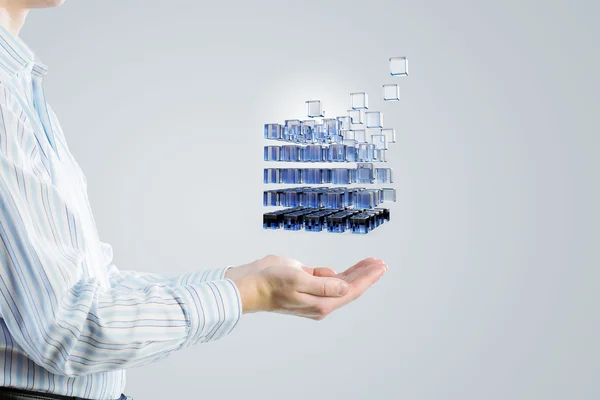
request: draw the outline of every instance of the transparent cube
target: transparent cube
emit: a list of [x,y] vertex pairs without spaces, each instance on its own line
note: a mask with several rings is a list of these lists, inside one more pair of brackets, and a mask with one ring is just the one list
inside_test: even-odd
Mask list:
[[278,146],[264,146],[264,161],[280,161],[280,147]]
[[335,184],[349,184],[351,183],[350,176],[350,170],[346,168],[335,168],[337,169],[332,169],[332,183]]
[[281,177],[282,183],[287,184],[297,184],[301,183],[302,180],[301,175],[301,169],[290,168],[286,168],[281,170]]
[[339,144],[343,142],[344,138],[342,135],[335,135],[328,137],[328,143],[335,144]]
[[282,145],[281,148],[281,155],[280,159],[281,161],[292,162],[296,162],[300,161],[300,146],[296,145]]
[[371,143],[375,146],[374,150],[387,149],[388,146],[387,141],[387,136],[382,134],[376,134],[371,136]]
[[396,134],[395,129],[391,128],[385,128],[381,130],[381,134],[385,135],[388,143],[395,143],[396,141]]
[[297,137],[300,133],[300,121],[298,120],[286,120],[285,122],[283,134],[283,140],[292,142],[297,140]]
[[385,101],[399,101],[400,99],[400,94],[399,85],[395,84],[385,84],[387,85],[383,85],[383,97]]
[[303,138],[302,143],[315,143],[314,130],[316,123],[315,125],[315,120],[305,120],[301,122],[300,129],[301,134]]
[[346,148],[346,161],[351,162],[356,162],[357,160],[357,149],[356,144],[354,140],[345,140],[344,139],[343,144]]
[[385,149],[376,149],[374,153],[374,161],[379,162],[387,162],[387,153],[386,155],[387,150]]
[[324,117],[325,113],[322,104],[320,100],[312,100],[310,101],[306,101],[306,115],[310,118],[320,117]]
[[265,169],[264,170],[264,183],[267,184],[277,184],[281,183],[281,178],[280,169],[276,168],[267,168]]
[[337,117],[337,119],[339,123],[339,127],[340,131],[343,130],[349,130],[351,127],[351,117],[349,116],[340,116],[342,117]]
[[323,119],[323,124],[325,128],[327,137],[331,137],[339,135],[339,121],[335,118],[325,118],[327,119]]
[[341,130],[340,133],[342,137],[344,142],[350,140],[355,141],[355,134],[353,130]]
[[323,161],[322,150],[322,149],[321,145],[309,145],[304,149],[303,156],[303,160],[301,161],[310,162],[318,162]]
[[361,184],[370,184],[374,182],[374,170],[371,164],[360,164],[357,166],[356,173],[355,182]]
[[356,110],[357,109],[361,109],[363,110],[368,109],[368,97],[366,93],[362,92],[356,92],[350,94],[351,98],[351,108]]
[[263,205],[266,206],[278,206],[280,205],[279,198],[279,194],[277,190],[273,190],[269,191],[264,191],[263,194]]
[[327,127],[321,120],[321,123],[317,123],[313,131],[313,143],[327,143],[328,138],[327,140],[328,134]]
[[364,121],[364,111],[361,109],[350,109],[352,110],[348,110],[348,114],[351,120],[351,123],[354,124],[358,125],[362,125]]
[[367,134],[366,130],[362,129],[358,130],[354,130],[354,138],[357,143],[368,143]]
[[282,129],[281,125],[273,123],[274,124],[265,124],[264,127],[264,138],[267,139],[281,140],[282,138]]
[[323,168],[321,172],[322,174],[323,184],[330,183],[332,182],[332,174],[331,169],[327,168]]
[[381,112],[375,111],[369,111],[365,113],[366,128],[382,128],[383,126],[383,115]]
[[408,76],[408,64],[407,57],[393,57],[389,59],[390,63],[390,74],[393,76]]
[[388,168],[376,168],[375,173],[376,184],[377,183],[388,184],[393,183],[392,173],[392,169]]
[[346,148],[347,147],[342,144],[333,144],[328,147],[328,154],[327,161],[332,162],[342,162],[346,161]]
[[383,188],[382,191],[382,201],[385,202],[395,202],[396,200],[396,189],[392,188]]
[[321,169],[317,168],[307,168],[302,170],[302,179],[303,183],[308,184],[319,184],[323,183],[322,180],[322,176]]
[[357,154],[356,161],[359,162],[368,162],[372,161],[372,157],[370,157],[370,145],[366,143],[359,143],[357,146]]

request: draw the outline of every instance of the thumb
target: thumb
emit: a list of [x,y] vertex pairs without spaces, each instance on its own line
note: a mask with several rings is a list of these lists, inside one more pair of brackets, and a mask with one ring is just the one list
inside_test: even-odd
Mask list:
[[348,293],[349,289],[347,282],[341,279],[330,277],[309,276],[307,273],[299,286],[299,291],[308,294],[324,297],[341,297]]

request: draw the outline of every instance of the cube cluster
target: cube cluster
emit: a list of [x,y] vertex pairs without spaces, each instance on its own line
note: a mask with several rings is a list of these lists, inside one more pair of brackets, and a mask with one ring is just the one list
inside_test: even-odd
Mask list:
[[[283,124],[271,123],[264,124],[264,139],[283,142],[264,146],[264,162],[304,163],[356,163],[356,167],[333,168],[316,166],[309,168],[264,168],[264,184],[361,185],[392,184],[392,168],[376,167],[377,163],[386,163],[390,144],[396,143],[396,130],[384,124],[383,112],[369,109],[369,95],[365,92],[352,92],[350,96],[350,107],[344,115],[333,118],[325,116],[325,111],[321,100],[310,100],[305,102],[305,119],[287,119]],[[263,206],[286,208],[262,214],[264,229],[302,230],[314,232],[352,233],[366,234],[390,219],[390,211],[386,208],[377,208],[381,203],[397,201],[395,188],[343,187],[310,187],[275,188],[263,192]],[[408,76],[408,65],[406,57],[391,57],[389,62],[391,76]],[[383,87],[383,101],[399,101],[399,85],[386,83]]]

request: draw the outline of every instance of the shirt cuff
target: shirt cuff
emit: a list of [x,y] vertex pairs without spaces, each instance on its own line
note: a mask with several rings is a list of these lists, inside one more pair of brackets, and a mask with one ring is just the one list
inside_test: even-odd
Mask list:
[[180,297],[189,328],[187,337],[181,347],[186,347],[201,342],[213,341],[225,336],[233,330],[240,320],[242,313],[242,305],[240,293],[234,282],[229,279],[221,279],[213,281],[187,285],[176,289]]
[[227,267],[221,268],[189,273],[182,276],[180,281],[176,283],[179,285],[183,285],[196,284],[213,281],[225,279],[225,274],[229,268],[233,268],[233,266],[229,266]]

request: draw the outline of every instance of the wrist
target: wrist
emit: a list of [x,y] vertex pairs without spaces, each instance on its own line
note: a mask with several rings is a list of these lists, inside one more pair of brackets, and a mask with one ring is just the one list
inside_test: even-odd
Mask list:
[[263,276],[257,275],[252,275],[241,279],[233,280],[237,287],[241,297],[242,305],[242,313],[250,313],[263,311],[267,311],[269,308],[271,294]]

